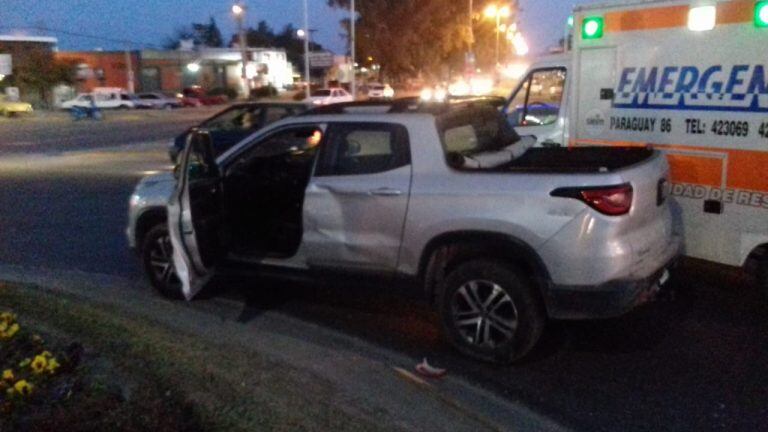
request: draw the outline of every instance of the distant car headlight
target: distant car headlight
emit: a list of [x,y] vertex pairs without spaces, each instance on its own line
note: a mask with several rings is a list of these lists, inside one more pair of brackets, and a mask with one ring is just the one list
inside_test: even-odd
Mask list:
[[423,88],[420,94],[420,97],[422,101],[431,101],[433,97],[433,92],[431,88]]
[[389,87],[386,87],[383,92],[383,96],[387,98],[391,98],[395,96],[394,95],[395,93],[393,88]]
[[442,88],[437,88],[434,93],[434,97],[435,101],[440,102],[444,102],[446,99],[448,94],[446,90]]

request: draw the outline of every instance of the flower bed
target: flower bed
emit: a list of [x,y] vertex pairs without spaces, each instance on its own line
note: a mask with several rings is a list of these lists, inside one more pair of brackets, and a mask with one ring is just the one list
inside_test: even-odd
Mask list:
[[27,331],[17,320],[13,313],[7,311],[0,313],[0,370],[3,374],[0,378],[0,409],[4,415],[13,414],[19,407],[31,403],[38,402],[50,395],[46,394],[56,379],[63,374],[72,371],[79,361],[79,355],[74,354],[80,352],[77,344],[71,345],[66,352],[58,352],[54,354],[40,335]]

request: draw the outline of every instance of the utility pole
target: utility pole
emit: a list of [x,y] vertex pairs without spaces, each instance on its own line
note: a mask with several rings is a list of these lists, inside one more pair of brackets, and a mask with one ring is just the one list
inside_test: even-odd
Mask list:
[[304,61],[306,87],[305,91],[307,100],[311,95],[310,83],[311,79],[310,74],[310,63],[309,50],[310,46],[309,42],[310,32],[309,27],[309,23],[308,0],[303,0],[304,16],[304,40],[305,62]]
[[135,93],[134,73],[133,69],[132,58],[132,54],[128,48],[125,52],[126,63],[126,67],[127,89],[128,93]]
[[244,3],[238,3],[232,6],[232,11],[236,19],[242,64],[241,73],[243,92],[245,98],[249,98],[250,88],[250,83],[247,74],[248,55],[247,50],[247,44],[244,27],[244,21],[246,10]]
[[356,13],[355,0],[351,0],[350,21],[350,27],[351,29],[350,34],[351,56],[352,79],[351,88],[351,92],[354,100],[357,95],[356,76],[356,31],[355,32],[356,25]]

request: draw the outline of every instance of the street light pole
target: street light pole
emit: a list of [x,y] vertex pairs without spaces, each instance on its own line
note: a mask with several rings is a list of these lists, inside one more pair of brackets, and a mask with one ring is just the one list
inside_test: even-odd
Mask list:
[[305,75],[306,87],[305,91],[307,100],[309,99],[311,94],[310,91],[310,69],[309,46],[310,48],[309,39],[310,35],[309,24],[308,0],[303,0],[304,16],[304,29],[305,33],[304,37],[305,65]]
[[355,68],[356,60],[356,33],[355,29],[356,25],[356,13],[355,0],[351,0],[350,17],[350,23],[351,29],[350,33],[351,55],[352,76],[351,91],[353,99],[356,99],[357,94],[356,77],[356,66]]
[[500,63],[500,37],[501,29],[500,31],[501,21],[501,13],[496,13],[496,37],[495,54],[496,66],[498,67]]
[[247,43],[244,28],[244,17],[246,9],[244,4],[238,3],[232,6],[232,11],[236,19],[241,55],[242,66],[241,71],[242,84],[244,96],[248,99],[250,88],[250,84],[247,75],[247,66],[248,62]]

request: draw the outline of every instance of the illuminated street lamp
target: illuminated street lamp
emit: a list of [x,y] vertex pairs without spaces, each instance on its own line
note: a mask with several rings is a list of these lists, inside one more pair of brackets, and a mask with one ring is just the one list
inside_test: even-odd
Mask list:
[[242,66],[241,71],[242,84],[245,97],[247,97],[250,90],[250,81],[247,74],[247,66],[248,62],[247,45],[243,23],[245,18],[246,10],[245,4],[240,3],[235,3],[231,9],[237,24],[239,42],[241,53]]
[[199,63],[189,63],[186,67],[188,71],[192,73],[195,73],[199,72],[200,68],[201,68]]
[[486,7],[484,11],[485,17],[489,19],[495,19],[496,25],[496,38],[495,57],[497,67],[500,63],[500,38],[501,18],[508,18],[511,14],[511,10],[509,6],[505,5],[500,7],[492,4]]

